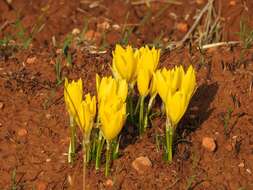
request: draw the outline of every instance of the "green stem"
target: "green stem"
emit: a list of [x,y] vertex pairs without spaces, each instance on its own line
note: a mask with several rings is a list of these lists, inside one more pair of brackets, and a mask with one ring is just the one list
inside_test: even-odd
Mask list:
[[140,101],[140,105],[139,120],[139,131],[140,135],[142,135],[144,131],[143,132],[144,128],[143,130],[143,124],[144,110],[144,101],[145,97],[143,96],[142,96]]
[[85,138],[83,138],[82,146],[83,148],[83,190],[85,190],[86,178],[86,157],[87,159],[86,154],[86,147],[87,141],[86,143]]
[[139,96],[136,107],[135,108],[134,115],[136,115],[140,105],[141,97]]
[[172,162],[173,151],[172,150],[173,144],[174,128],[168,118],[166,121],[166,135],[165,133],[166,137],[166,159],[168,162]]
[[105,174],[106,178],[109,174],[110,167],[111,155],[110,146],[111,148],[111,142],[109,141],[107,141],[106,152],[106,163]]
[[70,137],[71,135],[70,144],[69,151],[68,162],[72,164],[73,164],[75,156],[76,146],[76,128],[74,120],[72,116],[70,116],[70,134],[71,132]]
[[144,127],[144,131],[145,133],[148,123],[148,116],[152,107],[154,99],[155,99],[155,96],[153,96],[149,99],[148,108],[145,114],[144,122],[144,126],[143,129]]
[[104,140],[101,132],[99,132],[98,143],[97,142],[96,157],[95,168],[97,171],[100,167],[100,163],[102,150],[104,142]]

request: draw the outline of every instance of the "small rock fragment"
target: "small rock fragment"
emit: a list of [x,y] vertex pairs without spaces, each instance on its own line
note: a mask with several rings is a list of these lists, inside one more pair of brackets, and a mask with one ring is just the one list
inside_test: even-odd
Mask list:
[[78,28],[74,28],[72,31],[73,36],[74,35],[76,35],[80,34],[80,30]]
[[244,168],[245,165],[242,161],[238,166],[238,167],[243,168]]
[[214,139],[209,137],[204,137],[202,140],[202,145],[207,151],[211,152],[215,151],[216,147],[216,144]]
[[105,185],[106,186],[108,187],[112,187],[114,183],[113,182],[111,179],[107,179],[109,180],[106,180]]
[[47,188],[47,184],[45,182],[41,181],[40,181],[38,182],[37,182],[36,186],[37,188],[35,189],[40,190],[46,190]]
[[113,29],[118,30],[120,29],[120,26],[117,24],[113,24],[112,27]]
[[20,128],[22,129],[19,129],[17,133],[18,135],[18,136],[22,137],[26,135],[27,135],[28,131],[24,128]]
[[152,164],[148,157],[141,156],[137,158],[132,162],[132,166],[139,174],[143,174],[145,171],[146,170],[150,168],[151,166],[152,168]]
[[34,57],[27,58],[26,63],[29,64],[34,64],[35,63],[37,59],[35,55]]
[[204,3],[204,0],[196,0],[196,2],[199,6],[200,5]]
[[236,5],[236,1],[235,0],[231,0],[229,3],[229,5],[234,6]]
[[227,151],[231,152],[233,150],[233,146],[231,144],[227,144],[225,148],[226,148]]
[[101,23],[99,23],[97,24],[97,28],[101,29],[103,31],[108,30],[110,27],[110,23],[106,21],[105,21]]
[[46,116],[47,119],[50,119],[51,118],[51,114],[47,113]]
[[2,102],[0,102],[0,109],[3,109],[4,107],[4,103]]
[[247,173],[252,174],[251,170],[248,168],[246,170]]
[[176,29],[181,32],[186,33],[188,31],[188,27],[187,23],[179,22],[181,23],[177,23],[176,25]]

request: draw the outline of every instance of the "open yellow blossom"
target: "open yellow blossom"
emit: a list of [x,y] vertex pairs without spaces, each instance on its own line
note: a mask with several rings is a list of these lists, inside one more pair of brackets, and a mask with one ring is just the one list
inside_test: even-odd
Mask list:
[[124,79],[126,80],[128,84],[134,84],[136,80],[137,74],[137,51],[134,51],[132,47],[131,46],[127,46],[125,50],[121,45],[119,45],[117,44],[114,52],[113,53],[113,61],[112,68],[115,78]]
[[80,78],[77,82],[73,81],[70,83],[69,83],[67,78],[65,79],[64,92],[64,97],[67,109],[69,113],[72,117],[75,117],[77,113],[77,109],[80,104],[81,104],[82,100],[83,92],[82,81]]

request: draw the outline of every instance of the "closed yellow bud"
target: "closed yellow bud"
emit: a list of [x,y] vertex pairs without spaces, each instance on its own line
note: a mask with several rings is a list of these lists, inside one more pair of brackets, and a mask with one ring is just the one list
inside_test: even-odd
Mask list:
[[192,66],[190,66],[187,71],[185,75],[182,80],[181,88],[187,96],[187,99],[190,99],[194,93],[196,88],[196,79],[195,72]]
[[130,83],[134,83],[136,81],[137,71],[137,55],[136,53],[131,46],[127,46],[126,49],[122,48],[123,47],[117,44],[114,52],[113,53],[113,63],[112,68],[115,78],[120,79],[125,79],[130,85]]
[[122,102],[121,98],[115,96],[113,99],[105,99],[101,102],[99,112],[99,114],[101,122],[101,128],[103,135],[106,140],[111,140],[115,138],[120,132],[123,127],[126,120],[126,103]]
[[139,92],[141,96],[146,96],[150,91],[153,86],[151,86],[151,80],[156,69],[158,65],[160,57],[160,49],[158,50],[157,51],[154,47],[151,49],[150,50],[148,46],[146,46],[139,49],[137,57],[138,57],[138,68],[137,85]]
[[128,92],[128,86],[126,80],[119,79],[115,79],[110,76],[111,77],[102,77],[104,78],[100,79],[99,75],[96,75],[96,83],[98,98],[98,102],[100,103],[103,98],[107,99],[107,97],[112,98],[110,97],[118,96],[124,101],[126,100]]
[[64,98],[66,105],[67,109],[69,113],[72,117],[75,117],[77,113],[78,106],[81,104],[82,100],[83,92],[82,81],[80,78],[77,82],[73,81],[70,83],[69,83],[67,78],[65,79],[64,90]]
[[188,103],[187,98],[184,92],[178,91],[173,94],[170,91],[168,94],[165,104],[166,110],[166,114],[168,118],[169,118],[172,125],[172,126],[176,126],[184,114],[187,108],[189,101]]
[[81,129],[84,134],[89,134],[93,126],[94,119],[96,114],[96,99],[94,95],[91,99],[91,97],[89,93],[85,96],[85,100],[81,102],[81,103],[78,107],[77,111],[78,113],[76,117],[74,117],[75,120],[77,124]]
[[153,75],[149,74],[149,72],[145,69],[143,69],[138,72],[137,83],[138,90],[141,96],[146,96],[149,92],[150,85],[149,87],[151,76]]

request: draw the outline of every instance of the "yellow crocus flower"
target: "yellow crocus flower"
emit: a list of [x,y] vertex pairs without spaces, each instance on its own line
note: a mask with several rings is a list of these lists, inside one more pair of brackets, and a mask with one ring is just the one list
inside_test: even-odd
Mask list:
[[145,97],[149,92],[150,85],[150,81],[152,76],[146,69],[143,69],[138,72],[137,83],[137,87],[139,92],[142,97]]
[[96,98],[94,95],[91,99],[91,97],[89,93],[85,96],[85,98],[78,107],[77,111],[78,113],[76,117],[75,116],[75,120],[78,125],[81,129],[84,134],[88,134],[89,135],[92,128],[94,119],[96,114]]
[[189,66],[189,67],[186,73],[182,79],[181,89],[182,89],[187,96],[188,101],[192,96],[194,93],[196,89],[196,79],[195,72],[192,66]]
[[119,45],[117,44],[113,53],[113,61],[112,68],[115,78],[124,79],[128,82],[127,83],[131,84],[135,83],[137,74],[137,51],[135,52],[132,47],[128,45],[125,50],[121,45]]
[[112,99],[105,99],[101,102],[99,112],[99,114],[101,122],[101,128],[104,138],[108,141],[109,141],[115,138],[120,132],[126,120],[127,115],[126,114],[126,103],[123,102],[120,97],[113,96]]
[[166,68],[161,69],[163,70],[158,70],[154,75],[156,83],[158,93],[163,101],[164,103],[166,100],[166,98],[169,90],[173,93],[181,87],[182,80],[185,74],[184,73],[183,67],[181,66],[177,67],[177,66],[171,70],[167,70]]
[[96,85],[98,97],[99,104],[103,97],[104,98],[117,96],[121,97],[122,101],[125,101],[127,97],[128,91],[128,86],[126,80],[112,78],[112,76],[108,77],[104,77],[101,79],[97,73],[96,78]]
[[67,109],[69,113],[72,117],[75,117],[77,113],[77,109],[80,104],[81,104],[82,100],[83,92],[82,81],[80,78],[77,82],[73,81],[70,83],[69,83],[67,78],[65,78],[64,91],[64,97]]
[[159,62],[160,56],[160,49],[155,49],[154,47],[151,49],[147,46],[140,48],[138,52],[138,68],[137,85],[139,92],[141,96],[145,96],[149,93],[151,86],[151,80],[153,76],[153,74],[157,68]]
[[172,126],[176,126],[184,114],[187,108],[189,101],[187,100],[187,96],[184,92],[180,91],[178,91],[173,94],[170,92],[169,92],[165,103],[167,119],[168,117],[170,121],[172,125]]

